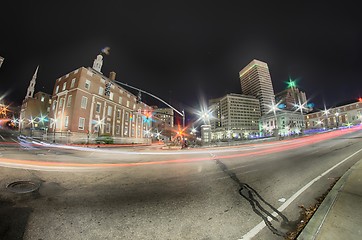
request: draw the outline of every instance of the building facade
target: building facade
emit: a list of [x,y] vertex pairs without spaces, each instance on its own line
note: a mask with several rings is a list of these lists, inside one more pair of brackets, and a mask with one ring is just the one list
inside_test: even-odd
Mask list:
[[346,126],[358,125],[362,123],[362,100],[360,101],[352,102],[352,103],[339,106],[326,110],[321,110],[316,112],[310,113],[305,116],[306,127],[307,129],[336,128]]
[[137,101],[137,97],[114,82],[115,78],[115,73],[111,72],[109,77],[104,76],[101,72],[103,61],[102,56],[98,55],[94,61],[93,68],[81,67],[57,79],[53,89],[52,103],[50,115],[51,120],[51,131],[56,135],[63,136],[65,132],[68,138],[70,134],[73,142],[82,142],[91,140],[101,135],[108,135],[113,137],[115,143],[143,143],[148,141],[145,133],[151,126],[151,121],[145,118],[153,109],[144,103]]
[[260,104],[261,115],[268,114],[270,106],[272,106],[274,101],[275,101],[274,96],[274,92],[272,83],[271,78],[267,64],[261,61],[254,59],[245,67],[239,72],[239,76],[241,85],[242,94],[254,96],[259,100]]
[[217,99],[217,101],[211,100],[208,102],[213,103],[210,107],[213,111],[213,117],[210,122],[210,125],[212,134],[211,138],[214,140],[228,139],[235,138],[237,139],[246,138],[253,135],[257,135],[259,131],[259,126],[258,124],[261,113],[260,110],[260,105],[259,101],[256,97],[238,94],[231,93]]
[[38,92],[34,94],[36,82],[39,67],[38,65],[28,87],[26,95],[22,103],[20,111],[18,125],[19,123],[19,130],[22,134],[31,136],[42,137],[43,134],[47,132],[48,128],[48,121],[49,123],[48,115],[50,111],[51,95],[43,92]]
[[20,112],[19,121],[19,130],[22,134],[32,136],[42,137],[43,134],[47,133],[49,120],[48,115],[50,111],[51,95],[43,92],[37,92],[34,96],[28,97],[23,100]]
[[262,136],[278,136],[276,135],[284,136],[288,136],[302,133],[304,128],[304,116],[299,112],[290,111],[286,110],[282,110],[275,113],[270,113],[263,115],[260,119],[260,131]]
[[157,139],[167,141],[171,140],[173,136],[174,136],[176,131],[174,128],[174,110],[171,108],[159,108],[155,106],[154,105],[153,110],[152,117],[154,118],[152,121],[152,128]]
[[298,88],[292,87],[278,93],[275,95],[276,103],[277,103],[285,110],[293,111],[297,109],[297,105],[299,104],[303,104],[306,106],[303,109],[304,112],[308,112],[312,109],[309,109],[307,105],[306,107],[307,100],[305,92],[301,91]]
[[174,110],[171,108],[155,108],[157,107],[153,108],[153,116],[154,116],[164,123],[164,128],[173,128],[174,126]]

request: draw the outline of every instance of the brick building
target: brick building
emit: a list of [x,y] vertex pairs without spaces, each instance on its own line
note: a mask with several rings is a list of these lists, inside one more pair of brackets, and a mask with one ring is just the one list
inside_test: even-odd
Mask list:
[[97,136],[104,135],[108,135],[113,137],[115,143],[143,143],[148,141],[145,133],[150,127],[150,122],[144,117],[153,109],[144,103],[137,101],[137,97],[120,86],[115,81],[116,74],[112,71],[108,78],[102,74],[101,69],[103,63],[103,59],[102,55],[98,55],[94,61],[93,68],[81,67],[57,79],[53,90],[51,110],[49,116],[52,120],[50,125],[50,129],[58,141],[62,141],[66,137],[67,141],[78,142],[93,141]]
[[347,104],[340,105],[330,109],[326,110],[321,110],[316,112],[310,113],[305,116],[306,128],[308,129],[331,128],[346,126],[357,125],[362,123],[362,98],[361,101],[355,101],[351,103]]

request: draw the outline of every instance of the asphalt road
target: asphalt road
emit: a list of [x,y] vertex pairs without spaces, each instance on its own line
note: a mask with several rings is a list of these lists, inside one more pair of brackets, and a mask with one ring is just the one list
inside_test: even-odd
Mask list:
[[[300,205],[311,206],[349,167],[362,158],[362,129],[348,129],[294,139],[230,147],[181,150],[159,150],[160,146],[143,147],[97,148],[73,146],[48,145],[26,139],[20,140],[14,135],[1,133],[0,146],[0,239],[160,239],[250,239],[283,239],[283,234],[293,229],[300,220]],[[40,186],[36,192],[21,194],[12,192],[6,188],[7,184],[20,180],[32,181]]]

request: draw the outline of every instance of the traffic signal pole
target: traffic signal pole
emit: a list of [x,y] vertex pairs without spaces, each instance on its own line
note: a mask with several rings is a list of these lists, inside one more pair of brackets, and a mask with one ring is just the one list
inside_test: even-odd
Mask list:
[[184,110],[180,111],[179,111],[168,103],[160,98],[156,96],[155,95],[143,90],[132,86],[128,84],[124,83],[114,80],[112,81],[119,84],[133,89],[146,94],[158,100],[166,105],[172,109],[177,113],[182,116],[183,120],[183,129],[185,126],[185,114]]

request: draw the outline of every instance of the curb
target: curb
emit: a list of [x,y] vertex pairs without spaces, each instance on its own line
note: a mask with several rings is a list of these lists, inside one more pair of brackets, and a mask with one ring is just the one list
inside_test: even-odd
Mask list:
[[321,204],[306,225],[297,238],[299,240],[315,240],[320,231],[323,226],[324,222],[330,211],[333,207],[340,191],[342,190],[351,173],[355,169],[358,164],[362,163],[362,160],[358,160],[350,169],[349,168],[337,182],[330,191],[322,202]]

